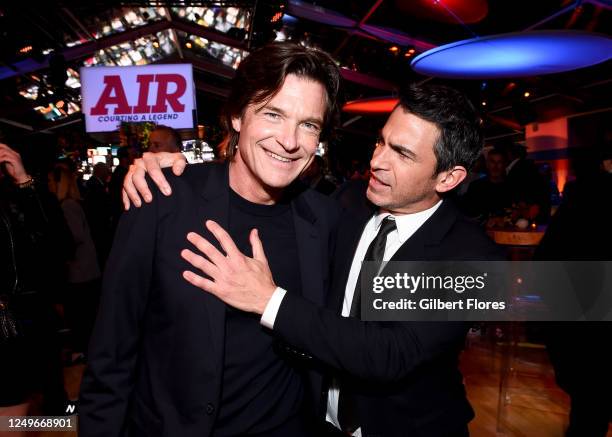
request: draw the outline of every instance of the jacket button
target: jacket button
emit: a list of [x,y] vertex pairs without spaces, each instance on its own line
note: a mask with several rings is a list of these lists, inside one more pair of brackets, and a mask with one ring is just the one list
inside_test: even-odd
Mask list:
[[212,415],[214,413],[215,409],[214,405],[212,403],[208,403],[206,406],[206,412],[208,415]]

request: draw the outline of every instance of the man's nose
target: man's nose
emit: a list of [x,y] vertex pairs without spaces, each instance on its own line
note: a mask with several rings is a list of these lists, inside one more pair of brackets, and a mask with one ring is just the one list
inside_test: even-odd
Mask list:
[[390,148],[384,145],[380,145],[375,148],[370,163],[371,170],[382,169],[386,168],[387,163],[389,158],[389,152]]
[[298,132],[297,127],[292,123],[284,123],[277,137],[277,141],[282,146],[285,151],[289,152],[293,152],[297,150],[299,146],[298,139]]

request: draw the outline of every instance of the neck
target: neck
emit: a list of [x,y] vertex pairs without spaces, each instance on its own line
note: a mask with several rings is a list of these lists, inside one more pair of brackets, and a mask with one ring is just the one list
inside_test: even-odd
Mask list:
[[243,198],[253,203],[270,205],[277,203],[281,196],[283,190],[264,186],[262,182],[252,173],[242,160],[238,153],[230,162],[229,167],[229,182],[231,189]]
[[406,206],[399,208],[379,208],[379,213],[389,213],[395,216],[407,215],[412,214],[418,213],[429,209],[436,205],[442,198],[436,194],[436,196],[431,198],[425,199],[419,202],[412,205]]

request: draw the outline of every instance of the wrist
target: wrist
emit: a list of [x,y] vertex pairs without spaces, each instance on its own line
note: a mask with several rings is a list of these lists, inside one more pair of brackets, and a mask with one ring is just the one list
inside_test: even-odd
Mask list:
[[256,306],[255,310],[256,314],[261,315],[264,313],[269,302],[277,288],[277,287],[274,283],[272,286],[268,288],[262,293],[261,298]]
[[34,178],[27,174],[23,175],[25,176],[19,177],[14,179],[16,185],[20,188],[28,188],[34,185]]

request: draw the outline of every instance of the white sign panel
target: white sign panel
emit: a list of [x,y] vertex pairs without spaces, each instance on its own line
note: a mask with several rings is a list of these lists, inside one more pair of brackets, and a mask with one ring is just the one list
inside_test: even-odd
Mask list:
[[80,69],[83,110],[85,117],[87,132],[104,132],[117,130],[122,122],[152,122],[176,128],[193,128],[195,104],[192,64],[164,64],[156,65],[125,67],[92,67]]

